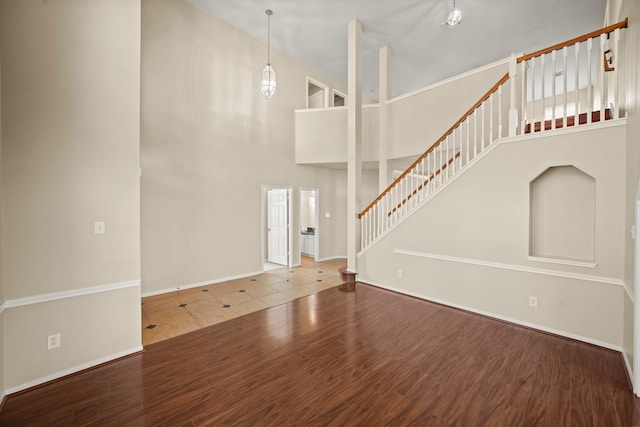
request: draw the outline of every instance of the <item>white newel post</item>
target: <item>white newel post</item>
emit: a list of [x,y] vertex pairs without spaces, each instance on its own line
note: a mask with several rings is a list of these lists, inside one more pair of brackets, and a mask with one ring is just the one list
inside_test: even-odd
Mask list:
[[517,58],[515,54],[512,54],[510,58],[509,65],[510,94],[509,121],[509,126],[508,135],[511,137],[517,135],[518,119],[518,111],[516,101],[516,95],[517,85],[516,78],[518,74],[517,67]]
[[347,158],[348,162],[347,169],[347,271],[357,274],[357,254],[359,247],[361,230],[358,215],[360,206],[361,164],[362,120],[362,65],[361,56],[362,34],[362,25],[359,21],[355,20],[348,25],[348,95],[347,112],[348,116],[347,125]]

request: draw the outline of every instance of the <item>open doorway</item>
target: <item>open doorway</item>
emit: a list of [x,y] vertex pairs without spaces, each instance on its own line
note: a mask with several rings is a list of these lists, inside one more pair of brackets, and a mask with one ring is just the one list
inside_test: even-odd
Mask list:
[[318,224],[319,220],[318,214],[319,210],[319,204],[318,189],[304,189],[300,188],[300,216],[299,223],[300,227],[299,245],[299,249],[301,257],[307,257],[311,260],[318,260],[319,242]]
[[291,229],[292,195],[292,187],[263,186],[263,270],[267,271],[279,268],[287,267],[292,265],[292,233]]
[[328,107],[328,87],[321,83],[310,78],[307,78],[307,109],[318,108],[323,108]]

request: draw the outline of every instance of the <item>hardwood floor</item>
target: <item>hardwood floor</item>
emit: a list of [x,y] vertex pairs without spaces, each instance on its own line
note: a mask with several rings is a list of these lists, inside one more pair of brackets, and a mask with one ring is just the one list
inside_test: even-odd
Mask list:
[[640,424],[639,405],[631,393],[619,353],[537,332],[358,283],[349,288],[335,287],[283,304],[149,345],[146,352],[20,395],[10,396],[0,416],[1,426],[43,426],[92,425],[100,426],[303,425],[529,426],[624,426]]

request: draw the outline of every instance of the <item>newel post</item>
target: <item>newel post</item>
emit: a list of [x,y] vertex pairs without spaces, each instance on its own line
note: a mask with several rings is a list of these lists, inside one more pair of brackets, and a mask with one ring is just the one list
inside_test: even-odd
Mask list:
[[518,119],[518,113],[516,97],[517,85],[516,77],[518,76],[518,68],[517,57],[515,54],[511,54],[509,62],[509,70],[510,92],[509,122],[509,126],[508,133],[509,137],[515,136],[517,135]]

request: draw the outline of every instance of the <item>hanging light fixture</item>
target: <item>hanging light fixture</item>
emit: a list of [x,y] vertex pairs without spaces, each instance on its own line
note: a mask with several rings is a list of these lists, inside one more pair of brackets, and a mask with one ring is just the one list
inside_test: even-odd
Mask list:
[[265,98],[270,99],[275,92],[276,88],[276,74],[271,66],[270,59],[270,18],[273,13],[269,8],[265,12],[267,16],[268,24],[268,42],[267,44],[268,48],[267,63],[263,70],[261,74],[261,90]]
[[453,0],[453,8],[450,12],[448,16],[446,21],[443,23],[446,27],[451,28],[459,24],[460,24],[462,18],[462,14],[460,10],[456,8],[456,5],[455,0]]

